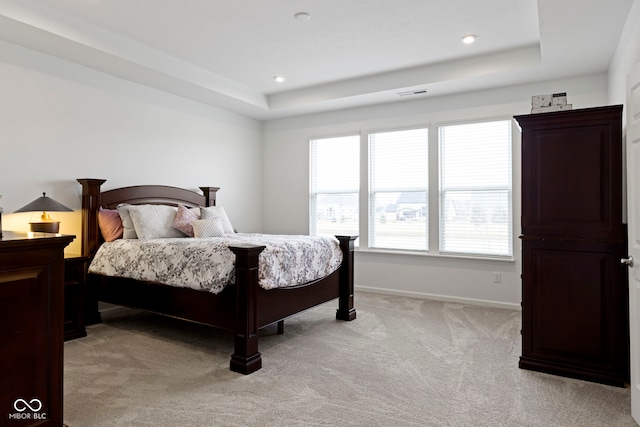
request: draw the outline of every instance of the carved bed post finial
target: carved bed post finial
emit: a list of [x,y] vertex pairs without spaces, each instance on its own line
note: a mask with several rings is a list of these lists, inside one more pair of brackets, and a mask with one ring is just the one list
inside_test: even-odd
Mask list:
[[199,187],[202,191],[206,199],[206,206],[215,206],[216,204],[216,194],[220,187]]
[[82,237],[81,242],[82,256],[92,257],[99,246],[99,230],[97,216],[97,211],[100,206],[100,186],[107,180],[101,179],[94,179],[85,178],[76,180],[82,185]]

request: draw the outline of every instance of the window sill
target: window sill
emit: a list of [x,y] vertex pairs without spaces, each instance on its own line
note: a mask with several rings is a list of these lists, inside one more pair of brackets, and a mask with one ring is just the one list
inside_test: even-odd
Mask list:
[[370,254],[396,256],[411,256],[428,258],[454,260],[479,261],[485,261],[503,263],[515,263],[515,257],[480,255],[455,254],[451,253],[432,253],[419,251],[384,249],[367,249],[356,247],[355,252],[359,254]]

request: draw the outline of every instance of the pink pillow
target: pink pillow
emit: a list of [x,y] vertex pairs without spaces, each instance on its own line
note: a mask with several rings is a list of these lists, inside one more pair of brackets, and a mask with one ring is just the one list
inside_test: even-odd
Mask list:
[[107,243],[122,237],[124,228],[119,214],[117,210],[104,209],[100,206],[98,213],[98,222],[101,233]]
[[194,232],[192,222],[199,219],[199,216],[193,211],[178,203],[178,209],[172,227],[191,237],[194,237]]

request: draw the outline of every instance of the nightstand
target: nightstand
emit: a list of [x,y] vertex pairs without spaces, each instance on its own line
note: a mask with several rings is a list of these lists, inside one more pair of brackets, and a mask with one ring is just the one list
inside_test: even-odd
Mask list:
[[78,255],[65,255],[64,264],[64,340],[66,341],[81,337],[85,337],[87,334],[85,328],[84,317],[86,273],[86,264],[89,258]]

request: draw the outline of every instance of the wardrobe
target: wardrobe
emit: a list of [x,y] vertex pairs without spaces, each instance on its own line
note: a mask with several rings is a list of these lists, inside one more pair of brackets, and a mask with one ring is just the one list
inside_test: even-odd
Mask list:
[[627,266],[620,263],[627,256],[626,227],[623,223],[622,105],[515,116],[522,131],[522,215],[521,219],[522,269],[522,355],[518,363],[521,368],[624,387],[629,379],[628,287]]

